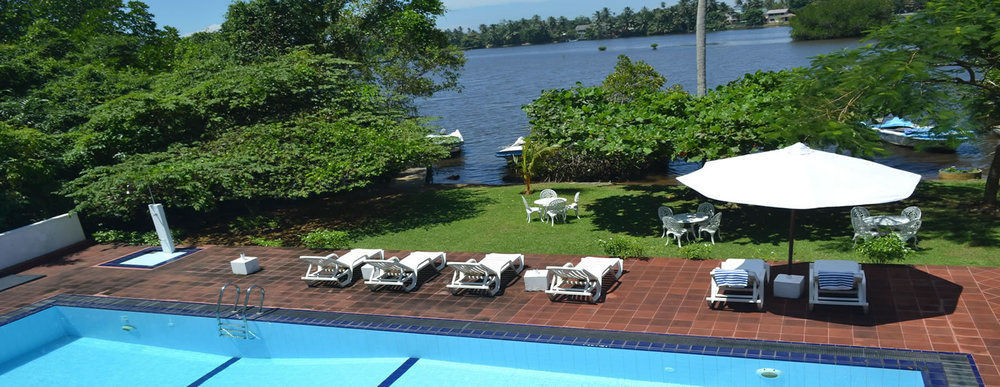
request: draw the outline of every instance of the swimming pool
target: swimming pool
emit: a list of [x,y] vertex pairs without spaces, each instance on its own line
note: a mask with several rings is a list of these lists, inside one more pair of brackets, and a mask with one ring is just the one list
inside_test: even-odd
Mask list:
[[[970,365],[967,355],[908,351],[891,352],[895,358],[884,357],[884,350],[853,347],[813,346],[817,353],[782,351],[781,343],[584,330],[274,309],[248,322],[255,339],[219,337],[213,305],[77,296],[58,296],[0,321],[0,340],[11,345],[0,346],[0,385],[125,385],[140,384],[177,385],[251,385],[270,384],[301,385],[319,382],[356,385],[551,385],[794,386],[805,385],[828,386],[863,385],[882,386],[959,385],[952,363]],[[760,369],[776,369],[779,377],[769,379],[758,374]]]

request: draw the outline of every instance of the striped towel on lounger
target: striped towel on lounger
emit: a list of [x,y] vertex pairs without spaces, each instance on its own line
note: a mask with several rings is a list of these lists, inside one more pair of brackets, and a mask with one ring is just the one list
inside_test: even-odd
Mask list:
[[716,283],[720,286],[731,287],[747,287],[748,283],[749,275],[747,271],[742,269],[714,269],[711,273],[714,278]]
[[817,275],[820,289],[827,290],[850,290],[854,288],[854,283],[855,273],[849,272],[819,272]]

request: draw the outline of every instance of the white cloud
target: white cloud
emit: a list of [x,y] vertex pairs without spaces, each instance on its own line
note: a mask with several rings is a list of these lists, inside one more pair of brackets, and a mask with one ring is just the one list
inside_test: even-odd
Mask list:
[[534,3],[550,1],[551,0],[444,0],[443,2],[446,8],[450,10],[481,7],[486,6],[490,6],[510,4],[521,3]]
[[199,32],[215,32],[220,30],[222,25],[218,24],[211,24],[203,29],[185,34],[184,37],[189,36]]

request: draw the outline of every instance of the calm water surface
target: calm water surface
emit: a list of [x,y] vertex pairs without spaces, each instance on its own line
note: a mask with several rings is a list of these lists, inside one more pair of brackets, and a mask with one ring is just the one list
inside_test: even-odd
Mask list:
[[[619,55],[627,55],[634,60],[644,60],[667,78],[668,84],[679,84],[692,93],[696,88],[695,59],[695,36],[691,34],[593,41],[581,41],[558,44],[474,50],[466,51],[467,63],[460,81],[463,91],[438,93],[433,97],[418,102],[420,115],[441,118],[433,123],[449,131],[460,128],[466,141],[460,158],[445,161],[435,169],[435,183],[502,184],[506,169],[504,160],[493,155],[496,151],[529,132],[528,119],[521,107],[538,97],[543,89],[571,88],[578,82],[587,85],[598,85],[612,71]],[[707,35],[707,81],[710,88],[735,80],[745,73],[807,66],[813,56],[859,45],[857,40],[847,39],[801,42],[792,41],[787,27],[716,32]],[[938,168],[954,165],[982,167],[988,164],[982,149],[991,149],[988,141],[980,144],[964,144],[955,154],[932,154],[891,146],[893,155],[875,160],[887,165],[934,177]],[[681,174],[696,170],[697,166],[681,162],[671,163],[670,174]],[[659,45],[657,51],[650,48],[652,42]],[[598,51],[597,46],[607,46],[607,51]]]

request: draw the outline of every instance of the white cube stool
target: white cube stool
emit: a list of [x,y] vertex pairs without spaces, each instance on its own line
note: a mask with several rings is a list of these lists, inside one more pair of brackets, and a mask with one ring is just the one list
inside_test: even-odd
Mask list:
[[773,282],[773,295],[776,297],[795,299],[800,298],[805,288],[804,276],[798,275],[778,274]]
[[533,269],[525,272],[524,277],[525,291],[531,292],[534,291],[543,291],[547,290],[548,284],[548,270],[543,270]]
[[362,276],[364,280],[369,280],[372,278],[374,270],[374,266],[373,266],[369,264],[365,264],[361,266],[361,270]]
[[250,257],[241,255],[241,257],[231,261],[231,267],[234,274],[246,275],[251,274],[260,270],[259,263],[257,257]]

